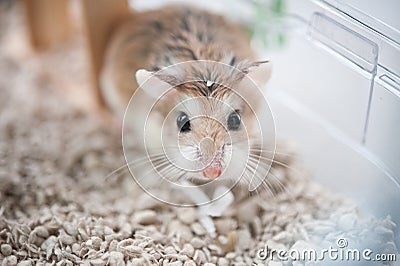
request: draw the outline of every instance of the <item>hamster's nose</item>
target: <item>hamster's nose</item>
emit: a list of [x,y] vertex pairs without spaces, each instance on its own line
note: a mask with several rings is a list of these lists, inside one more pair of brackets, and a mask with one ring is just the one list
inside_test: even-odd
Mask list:
[[201,140],[199,144],[201,153],[204,157],[203,158],[203,163],[206,167],[203,171],[203,176],[209,178],[216,178],[220,176],[222,172],[222,166],[220,162],[216,159],[216,154],[217,150],[215,142],[210,138],[206,137]]
[[203,170],[203,176],[209,178],[216,178],[220,176],[222,172],[222,166],[220,162],[213,162]]

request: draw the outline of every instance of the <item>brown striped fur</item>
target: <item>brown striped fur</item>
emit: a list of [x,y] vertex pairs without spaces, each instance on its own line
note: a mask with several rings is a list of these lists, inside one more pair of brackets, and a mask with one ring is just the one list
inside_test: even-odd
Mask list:
[[169,6],[162,9],[133,14],[130,18],[121,23],[114,33],[107,49],[102,76],[102,87],[106,102],[117,114],[121,115],[121,108],[125,107],[137,86],[134,74],[138,69],[158,70],[176,63],[192,60],[211,60],[221,62],[235,66],[242,64],[242,60],[254,60],[254,55],[249,46],[249,38],[246,32],[240,25],[227,21],[221,16],[212,14],[192,7],[178,6]]

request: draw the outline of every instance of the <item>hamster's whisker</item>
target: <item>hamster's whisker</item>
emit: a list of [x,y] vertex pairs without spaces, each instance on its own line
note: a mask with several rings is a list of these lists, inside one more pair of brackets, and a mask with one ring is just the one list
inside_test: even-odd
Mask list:
[[168,163],[164,165],[159,169],[154,169],[158,175],[160,175],[162,177],[166,177],[166,176],[174,167],[173,165],[169,164],[169,161]]
[[151,163],[154,164],[154,162],[162,160],[164,160],[165,156],[164,154],[159,154],[157,155],[149,155],[139,159],[139,160],[132,161],[127,163],[126,166],[130,166],[132,165],[139,166],[143,165],[147,163]]
[[[146,162],[150,160],[151,158],[158,159],[156,158],[160,158],[164,155],[160,154],[153,154],[155,155],[147,156],[143,157],[133,161],[129,162],[126,163],[114,170],[105,176],[104,179],[107,180],[112,177],[119,177],[121,173],[122,174],[127,171],[129,166],[136,163],[141,162]],[[150,156],[150,159],[149,158]]]
[[181,144],[183,145],[177,146],[164,146],[160,148],[152,148],[152,150],[156,151],[160,151],[165,153],[166,150],[174,150],[178,151],[182,150],[179,148],[186,147],[194,149],[192,150],[197,150],[197,146],[195,145]]
[[[262,148],[263,143],[260,143],[260,137],[255,137],[249,136],[249,138],[242,141],[236,142],[239,143],[244,143],[254,140],[252,141],[256,141],[255,143],[251,143],[251,147],[250,150],[255,149],[253,150],[258,149],[263,152],[266,152],[281,155],[292,157],[297,157],[297,155],[293,153],[288,152],[274,151]],[[266,141],[265,143],[267,143]]]
[[295,154],[293,154],[287,153],[275,151],[267,150],[268,149],[263,149],[259,147],[254,147],[253,149],[253,147],[248,150],[253,151],[254,151],[262,153],[273,154],[275,154],[285,156],[296,158],[299,156]]
[[[271,186],[271,185],[268,179],[268,176],[271,176],[277,184],[279,191],[276,192],[286,191],[288,195],[291,195],[284,184],[281,181],[277,176],[273,174],[274,168],[268,162],[264,162],[259,158],[256,157],[256,158],[253,157],[248,159],[253,162],[255,162],[255,160],[259,160],[261,161],[256,161],[259,163],[266,166],[271,167],[268,171],[267,176],[266,176],[264,181],[262,182],[265,182],[269,184]],[[275,186],[272,186],[273,187],[275,188]]]
[[145,172],[140,174],[140,177],[137,177],[133,175],[132,176],[136,181],[137,182],[141,182],[147,175],[151,174],[154,170],[155,169],[151,168],[149,169]]
[[[153,172],[154,172],[157,174],[162,175],[162,172],[169,168],[176,168],[173,164],[172,166],[168,160],[164,160],[156,165],[155,166],[153,162],[153,167],[152,167],[142,174],[141,174],[139,178],[133,177],[138,181],[140,182],[143,178]],[[157,169],[157,167],[161,167],[161,169]]]
[[[151,163],[152,165],[152,167],[149,167],[149,169],[143,173],[140,173],[140,176],[138,176],[132,175],[132,176],[135,180],[135,181],[140,183],[144,178],[153,172],[160,173],[155,170],[154,163],[153,161],[147,161],[147,163]],[[167,168],[169,163],[167,160],[162,160],[162,161],[158,163],[158,166],[162,165],[160,164],[166,165]]]
[[171,164],[170,163],[168,160],[164,160],[158,163],[156,163],[152,162],[153,169],[158,172],[162,171],[163,169],[163,167],[165,167]]
[[[264,181],[266,177],[267,176],[261,177],[258,168],[259,166],[254,162],[250,160],[247,163],[246,168],[250,170],[252,174],[252,178],[254,179],[255,178],[259,179],[262,182],[260,183],[261,185]],[[250,181],[251,183],[251,180]]]
[[[286,192],[286,194],[290,196],[290,199],[292,202],[296,199],[294,199],[292,194],[282,182],[277,176],[271,173],[271,171],[270,170],[268,174],[273,178],[275,179],[273,180],[277,183],[277,187],[278,186],[280,190],[277,192],[282,192],[282,191]],[[268,179],[268,176],[267,177]]]
[[155,166],[155,170],[160,174],[167,174],[169,171],[175,169],[173,168],[177,168],[172,164],[171,165],[169,161],[165,161],[165,162],[159,165]]
[[[158,149],[161,149],[159,150],[172,149],[179,149],[179,146],[175,145],[168,146],[164,145]],[[183,146],[187,146],[185,145],[180,145]]]
[[118,176],[128,170],[127,166],[129,165],[125,164],[112,171],[103,178],[107,181],[108,180],[110,179],[108,178],[115,177],[120,177]]
[[273,164],[277,164],[286,168],[294,171],[298,173],[302,173],[299,170],[292,167],[287,164],[282,162],[275,159],[272,159],[264,156],[260,154],[255,155],[250,153],[249,156],[257,159],[268,161],[272,163]]
[[166,150],[179,150],[179,147],[171,146],[164,146],[162,147],[156,148],[152,148],[148,149],[149,151],[149,153],[156,152],[161,154],[165,154]]
[[160,174],[164,174],[164,175],[168,174],[172,171],[175,170],[179,172],[184,172],[183,170],[170,163],[170,161],[168,160],[164,160],[166,161],[157,165],[155,165],[155,170]]
[[[146,166],[144,165],[149,164],[153,162],[147,158],[144,158],[147,160],[144,160],[139,163],[136,162],[127,164],[122,167],[125,167],[121,173],[118,173],[116,177],[118,177],[127,172],[130,172],[130,170],[129,166],[133,164],[135,164],[135,166],[143,166],[141,165]],[[157,158],[159,159],[154,159],[157,160],[162,160],[162,158]]]
[[[168,177],[168,176],[181,173],[185,173],[185,171],[179,168],[172,164],[171,164],[169,160],[166,160],[166,161],[158,165],[155,165],[156,171],[162,176],[168,179],[169,180],[175,179],[176,178],[172,178]],[[174,159],[173,157],[172,159]],[[159,168],[161,169],[158,169]]]
[[[251,158],[249,158],[249,160],[247,162],[250,167],[255,171],[253,172],[257,172],[261,170],[268,171],[266,170],[268,169],[262,166],[266,166],[264,164],[260,163],[257,161]],[[264,178],[264,179],[266,178],[266,174]],[[267,174],[269,172],[265,173]]]
[[[290,195],[290,200],[293,201],[295,200],[292,195],[292,193],[288,190],[287,186],[285,186],[279,178],[274,174],[275,168],[271,167],[268,171],[267,175],[265,178],[264,182],[270,187],[277,189],[276,193],[277,192],[283,192],[281,191],[288,192],[285,194]],[[273,180],[270,180],[270,178],[273,178]],[[275,184],[272,184],[273,183]]]
[[[263,179],[262,182],[259,184],[272,196],[270,197],[275,197],[274,193],[273,192],[267,183],[263,182],[265,181]],[[249,183],[250,185],[252,178],[260,178],[258,177],[254,174],[253,175],[249,176],[251,177],[245,176],[247,180],[246,179],[248,185]],[[248,173],[247,173],[245,174],[250,174]],[[256,193],[258,193],[257,191]]]
[[[180,179],[183,174],[186,172],[178,168],[173,165],[169,165],[162,169],[159,173],[168,180],[171,181],[176,181]],[[181,174],[176,178],[177,177],[172,178],[173,175],[178,175],[176,174]]]
[[179,175],[176,179],[176,181],[178,181],[182,179],[186,174],[186,172],[182,171],[181,175]]
[[[268,187],[270,192],[274,192],[274,194],[281,191],[286,190],[284,185],[282,183],[276,176],[271,173],[271,169],[269,169],[266,174],[261,180],[260,178],[261,184],[259,185],[263,184],[265,184],[265,186],[263,185],[264,189],[266,187]],[[266,164],[263,162],[259,162],[252,158],[251,159],[250,157],[248,162],[250,165],[254,170],[255,171],[257,171],[256,166],[257,168],[262,166]],[[275,180],[280,190],[278,191],[276,191],[276,186],[271,183],[268,179],[268,175],[271,175]],[[255,177],[258,178],[260,177],[256,175]],[[268,170],[266,169],[264,168],[264,170]],[[267,165],[268,167],[270,166],[268,165]],[[274,189],[274,191],[271,190]]]
[[257,166],[262,167],[264,167],[264,171],[265,170],[269,171],[272,167],[272,163],[268,161],[269,162],[262,161],[262,159],[256,156],[250,156],[249,155],[248,160],[257,164]]

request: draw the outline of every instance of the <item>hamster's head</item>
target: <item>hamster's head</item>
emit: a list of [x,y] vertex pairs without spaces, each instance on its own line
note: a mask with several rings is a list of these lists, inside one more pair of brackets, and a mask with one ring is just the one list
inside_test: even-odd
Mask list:
[[[174,172],[170,169],[171,176],[165,173],[166,177],[170,179],[186,178],[195,181],[207,182],[211,180],[238,177],[241,173],[240,165],[244,165],[252,152],[259,152],[253,144],[258,143],[260,139],[256,114],[262,95],[257,89],[263,86],[269,77],[270,67],[268,62],[258,62],[251,64],[247,64],[234,72],[224,69],[201,65],[179,71],[164,73],[154,73],[144,70],[139,70],[136,75],[139,85],[155,99],[154,109],[161,117],[160,133],[163,152],[167,161],[176,168]],[[186,70],[185,74],[179,73]]]

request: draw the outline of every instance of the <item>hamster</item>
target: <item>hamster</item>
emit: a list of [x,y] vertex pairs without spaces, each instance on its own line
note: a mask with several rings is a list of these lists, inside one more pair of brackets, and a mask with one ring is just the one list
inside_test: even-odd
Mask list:
[[[239,182],[250,183],[250,177],[257,171],[260,180],[266,176],[271,161],[264,154],[256,128],[257,118],[254,111],[263,99],[256,91],[257,87],[263,87],[270,77],[271,65],[268,61],[256,60],[255,54],[250,45],[250,38],[243,27],[220,16],[196,8],[185,6],[171,6],[136,14],[119,25],[109,43],[101,76],[101,88],[106,102],[117,118],[122,119],[128,104],[133,94],[142,94],[142,99],[135,102],[131,109],[136,110],[136,114],[123,122],[132,129],[136,139],[146,139],[151,151],[149,157],[154,167],[171,180],[188,180],[198,185],[217,180],[234,180],[233,176],[241,176],[241,171],[237,166],[243,164],[243,179]],[[132,165],[147,156],[142,146],[132,160]],[[148,124],[144,120],[144,109],[154,105],[153,112]],[[171,156],[175,154],[179,154],[176,164]],[[146,124],[150,129],[145,133],[142,127]],[[165,153],[162,159],[159,154],[161,150]],[[244,143],[249,143],[248,147],[240,147]],[[163,87],[172,89],[163,92]]]

